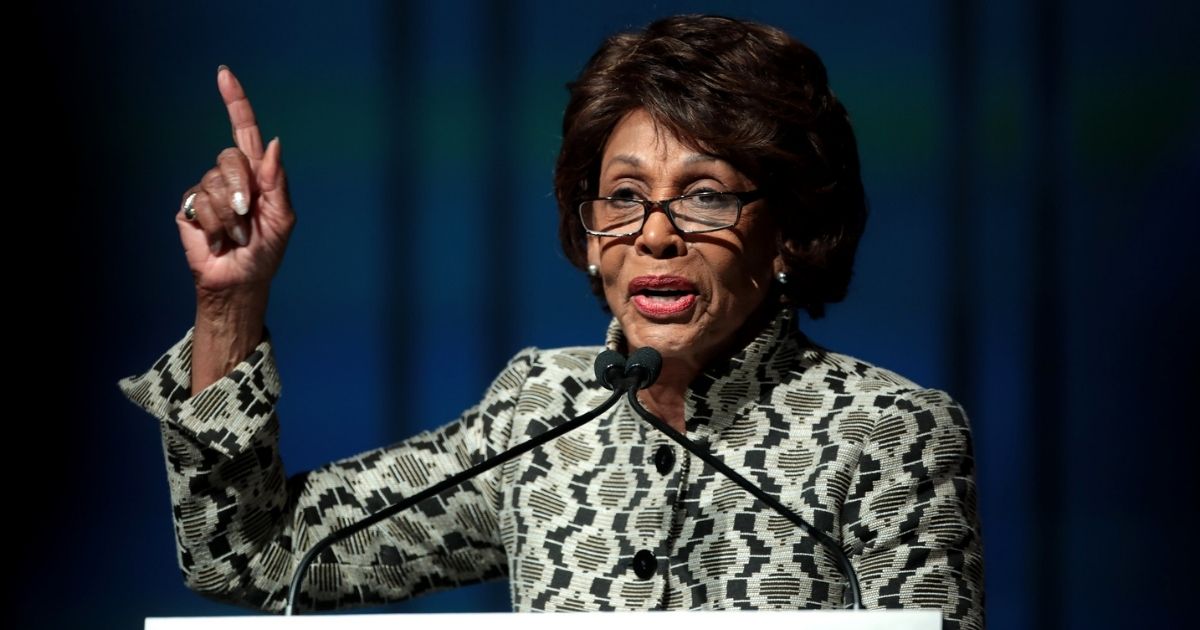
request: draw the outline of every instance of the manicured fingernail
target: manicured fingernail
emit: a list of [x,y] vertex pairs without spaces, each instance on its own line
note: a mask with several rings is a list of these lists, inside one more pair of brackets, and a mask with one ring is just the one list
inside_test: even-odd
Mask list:
[[224,64],[220,64],[218,68],[218,74],[223,70],[229,70],[228,66]]
[[223,241],[220,237],[216,237],[213,241],[210,242],[210,250],[213,255],[218,255],[222,249]]
[[249,209],[245,195],[240,191],[233,192],[232,201],[233,207],[238,215],[246,215]]
[[234,240],[240,245],[245,246],[248,242],[248,238],[242,225],[237,225],[232,229],[231,234]]

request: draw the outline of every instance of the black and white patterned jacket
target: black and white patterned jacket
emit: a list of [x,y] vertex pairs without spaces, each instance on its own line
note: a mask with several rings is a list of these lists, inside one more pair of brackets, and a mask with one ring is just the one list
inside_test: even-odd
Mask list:
[[[394,600],[437,589],[508,576],[515,610],[607,610],[838,607],[846,586],[834,559],[808,536],[637,418],[624,402],[594,422],[342,543],[314,563],[300,605],[323,608]],[[793,314],[785,309],[745,350],[696,379],[686,399],[687,435],[841,542],[860,575],[866,607],[940,608],[950,628],[983,628],[982,556],[970,431],[963,410],[944,393],[923,388],[889,371],[814,346],[796,329]],[[222,599],[280,611],[293,567],[302,552],[332,531],[599,404],[607,396],[592,374],[597,347],[522,351],[511,360],[478,405],[440,429],[287,479],[277,450],[280,384],[269,341],[262,344],[227,376],[189,399],[190,333],[145,373],[119,383],[127,396],[161,421],[182,571],[190,587]],[[608,343],[621,343],[615,323]]]

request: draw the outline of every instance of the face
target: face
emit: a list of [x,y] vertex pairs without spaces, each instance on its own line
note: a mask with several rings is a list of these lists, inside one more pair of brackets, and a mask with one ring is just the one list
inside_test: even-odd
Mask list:
[[[739,221],[733,228],[700,234],[678,234],[662,209],[654,208],[639,235],[623,237],[588,237],[588,263],[598,265],[607,303],[621,323],[631,349],[649,345],[658,350],[668,362],[681,362],[699,367],[744,341],[751,316],[762,306],[774,274],[781,269],[774,229],[763,200],[744,205]],[[665,129],[658,126],[644,110],[635,110],[619,121],[604,149],[598,188],[598,196],[632,196],[643,199],[660,200],[698,192],[741,192],[755,189],[754,183],[726,162],[689,147]]]

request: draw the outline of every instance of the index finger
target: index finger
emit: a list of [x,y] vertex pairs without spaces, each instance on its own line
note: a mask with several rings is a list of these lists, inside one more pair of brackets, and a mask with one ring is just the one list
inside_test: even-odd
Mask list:
[[236,145],[246,156],[256,163],[262,160],[264,151],[261,134],[252,108],[239,81],[227,66],[221,65],[218,70],[217,84],[228,112]]

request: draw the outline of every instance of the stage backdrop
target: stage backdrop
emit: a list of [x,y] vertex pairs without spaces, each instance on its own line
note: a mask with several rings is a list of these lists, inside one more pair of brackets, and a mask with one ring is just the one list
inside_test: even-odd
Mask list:
[[[1197,197],[1200,163],[1195,10],[1191,3],[1090,1],[808,3],[804,2],[351,2],[61,4],[12,23],[31,39],[7,66],[22,78],[9,98],[29,111],[10,118],[11,150],[32,173],[9,184],[35,201],[12,203],[9,212],[32,225],[8,232],[9,242],[34,245],[11,269],[36,280],[10,306],[38,320],[15,362],[36,406],[13,417],[38,437],[9,441],[20,528],[13,570],[19,619],[55,627],[137,627],[144,616],[230,614],[238,611],[186,591],[179,576],[156,424],[119,396],[117,379],[145,369],[190,326],[195,302],[173,221],[181,197],[231,141],[214,74],[222,62],[239,73],[268,137],[280,136],[299,221],[271,298],[269,320],[285,385],[281,406],[286,464],[296,472],[446,423],[473,403],[507,359],[521,348],[601,343],[607,319],[558,249],[552,179],[565,87],[605,35],[675,12],[719,12],[776,24],[819,51],[857,130],[872,210],[850,297],[804,330],[822,344],[898,371],[963,400],[974,422],[985,545],[989,626],[996,629],[1161,625],[1183,610],[1196,505],[1187,424],[1194,420]],[[507,584],[497,583],[399,604],[393,610],[506,610]]]

